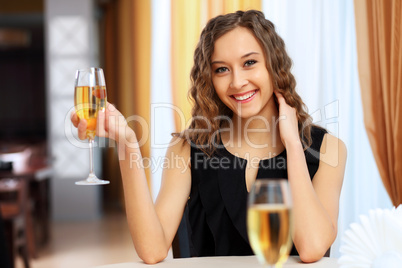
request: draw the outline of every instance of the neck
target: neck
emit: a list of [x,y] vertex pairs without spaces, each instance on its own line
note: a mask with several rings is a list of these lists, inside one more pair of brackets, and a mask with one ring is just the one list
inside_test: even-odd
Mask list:
[[233,140],[235,144],[245,144],[244,143],[253,145],[262,146],[268,145],[268,147],[275,147],[281,144],[281,142],[279,130],[279,126],[277,121],[279,113],[275,105],[272,109],[267,109],[267,111],[256,116],[249,118],[242,118],[236,115],[232,116],[233,124]]

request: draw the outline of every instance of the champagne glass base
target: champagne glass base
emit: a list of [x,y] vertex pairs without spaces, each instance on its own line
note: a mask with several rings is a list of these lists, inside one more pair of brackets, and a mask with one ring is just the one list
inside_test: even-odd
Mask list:
[[86,180],[78,181],[74,183],[77,185],[105,185],[110,183],[110,181],[98,179],[94,174],[90,174]]

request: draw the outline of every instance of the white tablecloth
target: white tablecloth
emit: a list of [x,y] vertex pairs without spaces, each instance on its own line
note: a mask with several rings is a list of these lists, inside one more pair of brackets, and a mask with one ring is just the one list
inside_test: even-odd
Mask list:
[[[186,267],[197,268],[236,268],[244,267],[251,268],[263,268],[255,256],[246,256],[244,257],[236,256],[230,257],[213,257],[191,258],[172,259],[164,261],[154,265],[148,265],[142,262],[121,263],[99,266],[96,267],[101,268],[128,268],[145,267],[176,268],[188,268]],[[323,258],[317,262],[308,264],[302,263],[298,257],[291,256],[283,266],[283,268],[301,267],[308,268],[338,268],[339,266],[336,258]]]

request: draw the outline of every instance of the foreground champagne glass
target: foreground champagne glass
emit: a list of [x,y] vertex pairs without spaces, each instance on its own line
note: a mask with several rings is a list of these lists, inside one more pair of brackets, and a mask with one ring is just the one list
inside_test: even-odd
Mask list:
[[291,212],[292,208],[292,204],[290,192],[287,180],[283,179],[257,179],[252,188],[249,194],[248,199],[247,226],[250,243],[253,250],[262,264],[268,267],[282,267],[282,264],[287,260],[292,244],[291,234],[292,226],[292,217]]
[[105,109],[107,100],[106,93],[106,86],[103,71],[101,68],[94,68],[90,68],[77,70],[75,80],[75,92],[74,99],[76,112],[79,118],[87,120],[87,128],[86,133],[89,143],[90,165],[90,172],[86,180],[76,182],[77,185],[99,185],[108,184],[109,181],[98,179],[94,172],[93,147],[96,130],[97,115],[99,111]]

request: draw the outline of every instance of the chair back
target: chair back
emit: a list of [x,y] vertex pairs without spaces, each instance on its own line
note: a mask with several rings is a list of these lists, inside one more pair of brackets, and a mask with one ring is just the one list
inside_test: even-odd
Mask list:
[[8,220],[13,219],[21,215],[25,212],[25,208],[27,204],[27,192],[26,181],[22,179],[6,179],[0,179],[0,208],[2,217],[4,220]]
[[25,170],[29,164],[30,159],[32,154],[32,150],[28,147],[24,146],[20,145],[22,146],[10,146],[10,148],[4,149],[1,150],[0,155],[0,161],[4,163],[10,163],[14,172],[21,172]]

